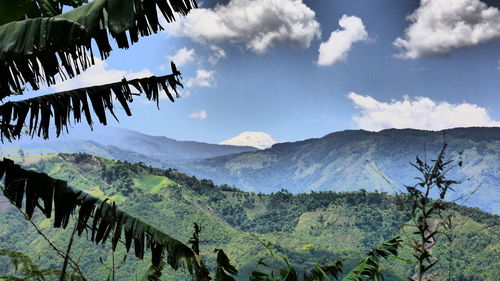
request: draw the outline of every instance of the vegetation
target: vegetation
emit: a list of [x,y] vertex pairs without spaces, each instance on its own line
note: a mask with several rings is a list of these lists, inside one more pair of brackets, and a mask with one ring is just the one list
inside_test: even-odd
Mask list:
[[[386,194],[377,194],[373,203],[366,200],[371,196],[364,191],[353,194],[319,194],[324,199],[335,197],[346,204],[333,205],[334,200],[301,200],[285,190],[269,196],[245,193],[227,185],[218,187],[209,180],[198,180],[170,169],[164,171],[140,165],[111,161],[81,154],[45,158],[44,164],[57,179],[40,172],[23,168],[7,158],[0,162],[0,178],[4,178],[2,189],[5,196],[24,217],[25,222],[7,209],[2,217],[2,242],[32,256],[43,255],[39,260],[44,270],[31,259],[17,251],[3,250],[0,254],[14,265],[14,270],[4,268],[9,279],[32,278],[40,281],[51,275],[61,279],[86,279],[83,272],[93,272],[90,278],[114,280],[137,277],[137,269],[115,264],[115,254],[121,254],[126,259],[133,244],[135,259],[132,267],[147,255],[152,264],[142,279],[159,280],[166,264],[176,270],[182,266],[185,272],[174,272],[167,278],[186,279],[188,274],[196,281],[212,280],[209,272],[214,272],[214,281],[232,281],[238,273],[251,280],[282,281],[312,280],[338,279],[359,281],[383,278],[381,260],[397,256],[402,243],[401,237],[387,239],[402,232],[399,226],[410,218],[414,220],[420,240],[413,243],[413,250],[418,261],[417,280],[421,281],[439,275],[441,271],[431,272],[436,264],[431,253],[441,221],[431,222],[437,214],[441,219],[445,203],[430,200],[429,193],[433,186],[437,186],[442,200],[453,182],[444,179],[445,165],[441,153],[432,168],[417,159],[417,167],[424,176],[419,186],[424,188],[423,194],[416,186],[407,188],[414,203],[411,214],[391,213],[390,207],[397,204],[396,199]],[[161,30],[157,9],[168,22],[175,20],[174,13],[186,15],[197,4],[189,0],[96,0],[89,2],[82,0],[35,0],[35,1],[0,2],[0,99],[23,94],[28,83],[33,90],[54,84],[56,75],[63,78],[76,76],[93,64],[93,40],[103,60],[110,55],[109,35],[120,48],[127,48],[141,37]],[[56,137],[72,122],[81,122],[84,116],[89,126],[93,125],[92,108],[100,124],[107,125],[107,112],[115,117],[113,99],[118,100],[126,113],[131,116],[129,105],[134,95],[145,94],[147,99],[159,103],[159,95],[162,90],[173,103],[181,74],[172,62],[172,75],[120,81],[16,101],[8,101],[0,106],[0,141],[11,141],[25,135],[49,138],[53,121]],[[182,237],[186,222],[197,216],[204,225],[195,224],[195,231],[189,241],[191,248],[141,219],[146,218]],[[268,163],[278,162],[274,154],[246,154],[242,157],[256,158],[252,164],[233,162],[230,168],[235,170],[262,168]],[[268,265],[259,257],[254,241],[258,241],[272,255],[287,266],[276,271],[276,260]],[[400,273],[408,268],[393,265],[383,271],[395,281],[409,275]],[[85,234],[90,242],[103,245],[109,239],[109,248],[87,250],[84,240],[74,240],[75,235]],[[366,229],[365,218],[352,225],[352,218],[362,214],[377,217],[373,230]],[[215,248],[213,259],[202,259],[207,252],[200,248],[205,245]],[[306,164],[300,176],[313,174],[319,166]],[[496,280],[496,270],[479,272],[485,280]],[[493,231],[484,234],[497,238],[497,217],[487,217],[494,222]],[[498,239],[490,239],[485,245],[495,254]],[[483,258],[484,254],[461,244],[469,254]],[[455,248],[454,239],[450,237],[450,248],[445,254],[452,258]],[[267,271],[249,270],[251,263],[267,267]],[[209,239],[200,242],[201,228],[207,229]],[[268,225],[284,221],[287,226],[276,229]],[[293,246],[308,241],[301,248],[306,254],[299,253]],[[81,255],[75,260],[70,252],[80,248]],[[495,261],[487,260],[483,268],[496,267]],[[309,269],[298,264],[312,261],[316,265]],[[347,233],[345,225],[358,227],[354,233]],[[44,246],[32,247],[39,238],[45,241]],[[460,271],[458,278],[469,278],[468,271]],[[36,230],[36,236],[26,230],[30,223]],[[241,272],[228,259],[233,254]],[[367,211],[349,209],[357,203]],[[315,244],[332,238],[338,243]],[[56,244],[64,241],[67,246],[65,252]],[[55,231],[50,227],[52,214],[54,229],[63,227],[64,231]],[[376,242],[376,246],[365,255],[364,250]],[[19,151],[24,163],[29,162],[23,151]],[[62,180],[65,176],[76,188],[72,187]],[[45,246],[53,249],[51,253],[41,251]],[[63,14],[64,5],[74,7]],[[120,242],[126,246],[121,251],[116,247]],[[449,278],[455,278],[455,272],[449,270]],[[123,267],[123,278],[116,276]],[[293,235],[282,233],[293,229]],[[62,257],[62,270],[57,269]],[[50,255],[60,255],[58,261]],[[350,270],[341,277],[344,268]],[[77,211],[77,219],[70,220]],[[311,221],[321,227],[314,228]],[[385,200],[390,204],[379,204]],[[101,254],[107,255],[105,262]],[[257,232],[244,232],[251,229]]]
[[369,132],[361,130],[351,130],[333,133],[320,138],[290,143],[280,143],[267,150],[237,154],[183,163],[170,163],[167,167],[175,167],[181,171],[202,178],[212,179],[215,183],[235,185],[243,189],[266,193],[275,192],[284,188],[293,193],[316,191],[352,191],[363,189],[372,192],[376,190],[395,193],[394,185],[401,186],[414,182],[415,169],[408,164],[418,155],[422,157],[438,155],[442,147],[442,134],[446,133],[448,155],[464,164],[448,172],[447,176],[452,179],[463,180],[456,192],[449,193],[446,200],[452,200],[474,192],[473,196],[467,197],[466,205],[478,207],[490,213],[500,214],[500,199],[490,196],[499,192],[500,160],[500,128],[457,128],[437,132],[407,129],[391,129],[378,132]]
[[[157,9],[169,23],[175,19],[174,13],[185,15],[196,6],[196,2],[180,0],[153,0],[149,1],[121,0],[97,0],[89,2],[83,0],[63,1],[44,0],[8,2],[3,0],[0,5],[0,99],[15,95],[22,95],[28,83],[34,91],[38,89],[42,83],[48,86],[55,83],[55,78],[58,74],[62,79],[75,76],[94,64],[92,40],[94,41],[102,59],[108,57],[111,50],[108,35],[112,37],[120,48],[127,48],[141,36],[147,36],[161,29],[158,18]],[[64,181],[52,178],[44,174],[25,170],[7,159],[0,163],[0,177],[6,176],[2,189],[6,197],[20,210],[25,205],[24,215],[30,222],[36,207],[49,219],[54,208],[54,227],[67,227],[72,213],[79,208],[79,218],[75,225],[65,255],[52,246],[64,259],[60,280],[64,280],[68,264],[78,270],[78,264],[69,257],[75,231],[80,235],[85,231],[91,231],[91,241],[104,243],[112,231],[111,246],[114,252],[118,242],[124,237],[127,252],[133,243],[136,257],[143,259],[145,247],[152,251],[152,264],[158,266],[163,258],[176,270],[183,262],[192,275],[199,269],[199,258],[189,247],[151,226],[118,209],[115,205],[68,186]],[[144,93],[147,99],[159,103],[159,94],[162,90],[173,103],[173,92],[179,97],[177,87],[182,85],[179,80],[180,73],[172,61],[172,74],[163,76],[121,81],[104,85],[89,85],[89,87],[35,97],[19,101],[8,101],[0,106],[0,141],[18,139],[24,133],[49,139],[51,121],[55,126],[55,133],[58,137],[63,129],[67,130],[71,121],[80,123],[83,115],[91,129],[93,124],[91,107],[101,125],[107,125],[106,112],[111,113],[115,119],[113,100],[117,98],[127,115],[132,115],[128,103],[133,102],[133,96]],[[65,4],[74,8],[63,14]],[[134,94],[131,87],[140,92]],[[91,226],[89,218],[93,217]]]
[[[148,222],[182,241],[188,241],[192,236],[192,221],[201,222],[200,252],[210,272],[215,273],[217,256],[213,249],[222,249],[238,270],[237,280],[247,280],[255,270],[267,273],[285,266],[281,261],[269,258],[269,252],[257,240],[263,241],[274,253],[285,256],[301,277],[317,265],[329,265],[344,258],[343,272],[338,278],[344,278],[370,251],[399,234],[404,241],[409,241],[413,229],[401,226],[411,221],[411,213],[401,212],[399,199],[386,193],[356,192],[345,193],[323,192],[293,195],[284,190],[268,195],[243,192],[227,185],[215,186],[210,180],[199,180],[171,169],[163,170],[139,164],[120,162],[83,154],[50,155],[28,167],[68,181],[70,185],[81,188],[101,198],[109,197],[118,199],[116,205],[133,216]],[[451,242],[446,239],[439,240],[439,247],[433,249],[433,255],[441,260],[431,271],[448,272],[448,257],[453,253],[453,268],[453,279],[474,280],[498,280],[496,269],[500,264],[495,257],[499,255],[500,221],[498,216],[487,214],[478,210],[445,203],[454,215],[454,232],[457,238]],[[114,254],[106,248],[90,246],[85,240],[77,239],[73,247],[74,256],[79,258],[81,249],[85,249],[81,256],[79,264],[84,272],[92,272],[91,280],[105,280],[109,274],[113,258],[120,260],[127,255],[127,261],[116,268],[116,278],[120,280],[135,280],[142,276],[150,265],[126,254],[120,246]],[[49,251],[49,246],[27,224],[19,220],[19,213],[11,209],[0,216],[1,234],[0,248],[6,248],[22,252],[33,258]],[[398,260],[390,259],[384,262],[383,270],[386,280],[405,280],[406,276],[412,276],[416,266]],[[53,230],[48,221],[39,216],[33,216],[36,223],[50,239],[65,247],[70,236],[71,222],[66,231]],[[60,269],[60,259],[52,254],[44,254],[42,259],[34,259],[39,267]],[[182,273],[165,270],[161,280],[188,280],[187,276]],[[413,250],[404,243],[398,256],[407,261],[412,259]],[[159,177],[163,179],[164,184],[154,190],[145,187],[151,183],[158,182]],[[120,183],[128,181],[135,182],[130,190],[123,189]],[[270,267],[256,266],[260,259]],[[101,257],[105,267],[95,257]],[[21,241],[33,241],[28,244]]]

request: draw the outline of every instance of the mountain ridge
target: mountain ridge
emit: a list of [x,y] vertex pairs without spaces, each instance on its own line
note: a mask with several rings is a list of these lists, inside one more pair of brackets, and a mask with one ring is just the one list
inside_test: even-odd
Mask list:
[[[85,152],[100,155],[106,157],[116,154],[112,151],[119,148],[124,155],[123,158],[117,157],[111,157],[120,160],[127,160],[127,154],[136,154],[144,156],[152,165],[161,166],[161,163],[172,161],[182,161],[188,159],[200,159],[236,153],[253,151],[258,149],[251,147],[212,144],[194,141],[181,141],[163,136],[152,136],[132,130],[119,128],[111,126],[103,127],[95,127],[92,132],[88,127],[78,126],[72,129],[70,133],[50,140],[21,138],[21,139],[13,142],[9,145],[5,144],[0,149],[5,155],[9,150],[10,156],[17,151],[15,147],[30,150],[32,154],[66,152]],[[50,151],[43,151],[49,146]],[[99,153],[93,152],[92,149],[100,151]]]
[[173,165],[181,171],[203,178],[209,178],[218,184],[226,183],[237,186],[245,190],[268,193],[285,188],[294,193],[301,192],[327,190],[346,191],[364,189],[371,191],[379,190],[394,191],[395,186],[411,183],[416,171],[407,164],[413,162],[418,155],[423,159],[437,154],[445,141],[448,145],[447,152],[456,162],[464,164],[450,173],[452,178],[465,181],[460,196],[473,191],[480,184],[480,188],[467,203],[496,213],[500,213],[500,199],[492,198],[488,194],[500,192],[500,164],[496,159],[500,159],[500,128],[458,128],[439,131],[429,131],[410,129],[390,129],[374,132],[359,130],[349,130],[331,133],[320,138],[309,139],[295,142],[277,143],[267,150],[228,155]]
[[[80,134],[71,134],[61,140],[57,139],[45,142],[39,142],[38,149],[30,149],[30,143],[17,143],[30,155],[60,152],[84,152],[123,161],[140,162],[157,167],[166,168],[171,167],[200,178],[208,178],[219,184],[230,184],[248,191],[268,193],[286,189],[294,193],[325,190],[348,191],[360,190],[396,192],[397,188],[412,182],[416,171],[407,164],[414,161],[416,156],[423,157],[436,155],[444,141],[448,142],[448,153],[455,158],[457,164],[462,161],[463,165],[452,172],[452,178],[466,181],[462,189],[457,193],[457,197],[474,192],[476,187],[481,186],[466,203],[494,213],[500,214],[500,199],[490,196],[500,191],[500,162],[500,128],[489,127],[457,128],[440,131],[430,131],[410,129],[389,129],[376,132],[361,130],[347,130],[328,134],[323,137],[275,144],[270,148],[260,151],[254,148],[230,147],[211,145],[198,147],[180,158],[174,154],[185,150],[181,145],[162,152],[162,145],[167,145],[163,137],[152,137],[129,130],[116,134],[114,130],[122,130],[111,127],[101,129],[102,138],[95,138],[95,135],[88,135],[89,140],[77,140]],[[12,148],[4,145],[0,148],[4,155],[17,155],[18,149],[13,142]],[[214,153],[213,148],[222,149],[216,157],[205,157],[199,151]],[[112,138],[120,134],[123,141]],[[98,143],[101,139],[105,139],[104,143]]]
[[[244,192],[228,185],[215,186],[211,180],[200,180],[171,169],[161,170],[144,165],[111,160],[86,154],[59,154],[36,158],[34,162],[28,157],[30,163],[27,167],[63,180],[67,180],[69,185],[85,190],[101,198],[110,198],[122,209],[164,231],[180,241],[187,241],[191,236],[193,221],[201,224],[201,250],[209,268],[213,268],[215,259],[214,248],[223,248],[239,271],[238,280],[248,280],[248,276],[261,258],[270,257],[257,241],[262,240],[277,253],[287,256],[294,265],[303,268],[307,262],[323,264],[346,258],[344,272],[348,272],[369,250],[397,234],[406,235],[410,233],[400,228],[409,219],[394,196],[386,193],[354,192],[315,192],[295,195],[282,190],[268,195]],[[447,258],[454,253],[455,268],[461,269],[453,274],[471,280],[497,280],[499,231],[499,217],[476,209],[449,204],[455,215],[453,220],[457,237],[452,246],[444,239],[440,239],[439,246],[433,252],[442,260],[433,270],[447,272]],[[32,257],[41,256],[36,262],[44,268],[60,268],[59,258],[13,206],[6,211],[0,212],[0,248],[20,251]],[[75,254],[81,256],[80,265],[84,273],[90,273],[87,280],[105,280],[110,270],[101,264],[110,265],[115,257],[128,256],[127,260],[116,267],[117,280],[136,280],[133,276],[142,276],[150,264],[125,253],[124,247],[117,247],[117,252],[113,255],[108,246],[95,246],[83,236],[75,239],[72,249]],[[71,224],[66,230],[54,229],[51,225],[51,220],[35,215],[34,220],[47,237],[59,245],[66,245],[71,233]],[[401,281],[411,274],[413,266],[393,259],[384,263],[385,280]],[[165,269],[164,276],[168,280],[190,280],[185,274]],[[401,257],[411,259],[411,252],[406,247],[400,251]],[[0,271],[7,265],[0,262]]]

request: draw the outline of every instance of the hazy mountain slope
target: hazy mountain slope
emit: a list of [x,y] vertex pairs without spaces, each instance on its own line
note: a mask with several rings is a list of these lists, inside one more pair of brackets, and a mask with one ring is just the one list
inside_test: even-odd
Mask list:
[[[89,155],[72,155],[47,156],[30,168],[47,172],[55,177],[68,180],[71,185],[85,189],[98,196],[109,196],[123,208],[184,242],[191,236],[193,221],[202,225],[202,250],[212,267],[214,248],[223,248],[241,271],[238,280],[248,280],[247,276],[259,259],[268,255],[255,239],[260,238],[278,252],[284,254],[300,267],[317,262],[326,263],[341,258],[346,258],[346,271],[370,249],[398,233],[401,226],[409,218],[400,209],[395,197],[380,193],[336,193],[330,192],[294,195],[282,191],[271,195],[260,195],[242,192],[228,186],[214,186],[210,180],[200,180],[172,170],[152,169],[146,166],[113,161]],[[453,253],[457,253],[455,263],[461,269],[454,274],[464,273],[465,280],[497,280],[498,256],[500,236],[500,221],[498,216],[490,215],[474,209],[456,206],[456,240],[453,245]],[[0,247],[30,254],[39,265],[59,269],[62,261],[13,207],[0,214]],[[108,250],[79,238],[73,246],[73,255],[80,258],[80,265],[88,275],[89,280],[105,280],[109,272],[98,260],[99,256],[110,269],[112,257]],[[121,262],[125,254],[121,245],[114,259],[119,260],[116,280],[138,280],[149,264],[139,261],[129,254],[126,262]],[[72,227],[65,231],[51,228],[49,220],[38,217],[37,223],[47,236],[63,249]],[[404,280],[413,267],[401,262],[391,262],[385,267],[387,280]],[[165,280],[188,280],[185,275],[167,270]],[[450,255],[448,244],[442,239],[442,249],[438,252],[444,261]],[[8,262],[0,262],[0,271],[8,266]]]
[[[406,129],[402,130],[391,129],[378,132],[370,132],[361,130],[337,132],[320,138],[291,143],[276,144],[267,150],[213,158],[176,165],[181,171],[201,177],[213,179],[218,184],[225,183],[235,185],[241,188],[258,192],[270,192],[286,189],[294,193],[298,192],[327,190],[344,191],[363,189],[371,191],[377,190],[394,191],[394,185],[412,184],[417,171],[407,164],[414,161],[416,156],[430,159],[436,156],[443,143],[443,131],[439,132]],[[458,128],[445,131],[448,145],[448,155],[453,157],[458,165],[461,160],[463,165],[455,168],[449,173],[450,178],[465,180],[457,195],[468,193],[480,186],[479,190],[468,200],[467,204],[480,207],[485,210],[500,214],[500,197],[490,195],[500,193],[500,132],[500,128]]]
[[46,140],[39,138],[30,139],[29,137],[25,137],[11,143],[6,143],[0,147],[0,151],[5,155],[15,155],[20,147],[30,155],[38,155],[42,153],[65,152],[71,153],[76,152],[83,152],[115,159],[148,163],[155,166],[163,166],[165,162],[172,161],[181,161],[187,159],[199,159],[257,150],[256,148],[245,146],[219,145],[190,141],[179,141],[169,138],[161,136],[151,136],[134,131],[110,126],[104,127],[98,127],[91,131],[86,127],[80,125],[71,129],[70,133],[57,138],[53,138]]

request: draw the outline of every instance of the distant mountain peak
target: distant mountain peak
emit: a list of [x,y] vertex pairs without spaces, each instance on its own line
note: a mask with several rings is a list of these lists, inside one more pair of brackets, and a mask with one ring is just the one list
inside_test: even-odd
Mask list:
[[224,145],[245,146],[249,146],[254,147],[259,149],[263,149],[270,148],[274,144],[278,142],[270,135],[263,132],[252,132],[248,131],[242,133],[235,137],[221,142],[218,144]]

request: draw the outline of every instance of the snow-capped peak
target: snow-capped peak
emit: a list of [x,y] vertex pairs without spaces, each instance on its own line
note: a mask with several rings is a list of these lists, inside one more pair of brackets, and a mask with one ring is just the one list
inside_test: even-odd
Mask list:
[[260,149],[265,149],[270,147],[277,142],[272,136],[263,132],[244,132],[239,135],[233,138],[218,143],[224,145],[247,146],[251,146]]

